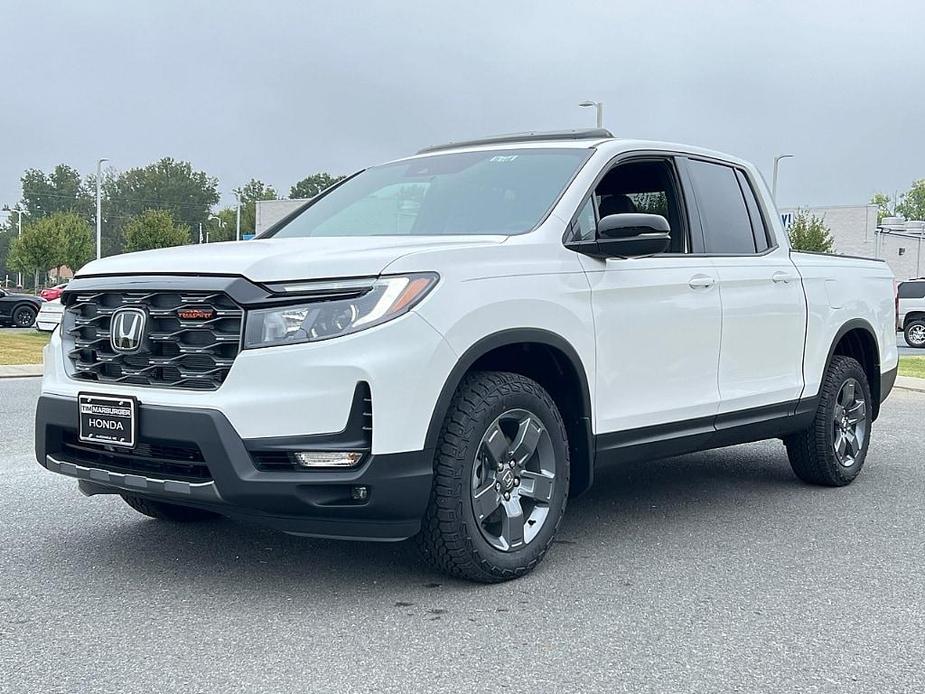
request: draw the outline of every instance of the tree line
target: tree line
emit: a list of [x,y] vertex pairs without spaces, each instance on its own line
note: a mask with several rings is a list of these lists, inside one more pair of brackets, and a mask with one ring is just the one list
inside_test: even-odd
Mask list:
[[887,217],[901,217],[907,220],[925,220],[925,179],[921,179],[914,182],[908,191],[894,196],[893,198],[882,192],[875,193],[869,202],[878,207],[878,222]]
[[[234,240],[236,232],[236,207],[216,208],[219,202],[218,179],[194,168],[191,163],[167,157],[148,165],[120,172],[110,169],[101,183],[102,213],[102,255],[106,255],[199,242],[200,224],[211,242]],[[39,287],[50,270],[67,266],[75,271],[95,257],[96,175],[81,176],[80,172],[66,164],[59,164],[48,172],[30,168],[21,176],[22,196],[17,207],[23,210],[21,238],[18,233],[17,215],[11,213],[0,228],[0,282],[8,275],[23,272],[26,286]],[[233,191],[241,202],[241,233],[246,234],[255,232],[256,201],[278,199],[282,197],[273,187],[256,178]],[[289,198],[311,198],[343,177],[320,172],[305,177],[290,188]]]
[[[167,157],[149,165],[120,172],[110,170],[102,183],[102,252],[104,256],[127,252],[187,244],[199,241],[200,224],[211,242],[233,240],[236,233],[236,207],[216,208],[220,198],[217,179],[194,169],[191,163]],[[12,273],[23,272],[26,286],[38,287],[50,270],[66,266],[76,271],[95,256],[96,182],[94,174],[83,177],[75,168],[61,163],[48,173],[32,168],[22,174],[22,197],[17,207],[24,210],[22,237],[18,235],[16,215],[10,215],[0,230],[0,281]],[[925,179],[914,181],[909,190],[893,197],[876,192],[870,202],[878,207],[878,220],[895,216],[918,220],[925,219]],[[833,243],[824,221],[800,213],[789,231],[794,249],[832,251]],[[254,233],[257,201],[281,199],[276,189],[255,178],[234,191],[241,202],[241,234]],[[290,188],[289,198],[311,198],[344,177],[321,172],[305,177]]]

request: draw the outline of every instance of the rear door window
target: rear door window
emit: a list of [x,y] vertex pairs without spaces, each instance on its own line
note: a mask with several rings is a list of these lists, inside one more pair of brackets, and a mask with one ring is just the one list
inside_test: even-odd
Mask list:
[[738,181],[735,169],[729,166],[691,159],[687,164],[692,179],[705,239],[705,249],[707,253],[720,255],[755,254],[757,249],[751,220],[743,193]]

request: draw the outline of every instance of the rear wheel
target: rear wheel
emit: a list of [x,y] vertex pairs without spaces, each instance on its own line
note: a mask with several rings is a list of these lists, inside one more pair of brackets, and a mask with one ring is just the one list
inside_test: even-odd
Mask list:
[[435,458],[434,477],[431,498],[418,539],[423,555],[431,564],[450,575],[482,582],[498,582],[522,576],[539,564],[552,542],[565,509],[569,480],[569,452],[564,424],[554,401],[538,383],[518,374],[502,372],[477,372],[467,376],[456,392],[442,429]]
[[218,514],[204,510],[150,499],[142,496],[130,494],[121,494],[123,500],[132,508],[142,514],[155,519],[176,522],[193,522],[218,518]]
[[35,309],[30,306],[21,306],[16,308],[12,317],[13,323],[16,327],[25,328],[32,326],[35,320],[37,313]]
[[872,399],[866,375],[860,364],[853,358],[835,355],[823,380],[817,412],[812,425],[805,430],[784,439],[793,472],[804,482],[827,486],[843,486],[852,482],[860,472],[866,458],[872,422]]
[[925,320],[913,320],[906,325],[904,331],[904,336],[906,341],[909,346],[917,348],[925,348]]

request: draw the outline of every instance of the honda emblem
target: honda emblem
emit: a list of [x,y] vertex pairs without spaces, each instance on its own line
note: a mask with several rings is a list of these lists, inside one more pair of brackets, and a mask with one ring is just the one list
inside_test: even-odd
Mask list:
[[120,308],[113,313],[111,323],[110,340],[113,350],[120,353],[133,353],[138,351],[143,343],[147,315],[142,309],[134,308]]

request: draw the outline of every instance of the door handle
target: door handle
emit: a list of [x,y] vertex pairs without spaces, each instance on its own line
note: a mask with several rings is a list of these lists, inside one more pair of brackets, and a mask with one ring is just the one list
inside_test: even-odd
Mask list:
[[772,282],[777,283],[777,284],[782,283],[786,284],[794,280],[795,276],[785,272],[779,271],[774,273],[771,277]]
[[698,274],[690,278],[689,285],[692,289],[704,289],[712,287],[715,282],[714,278],[706,275]]

